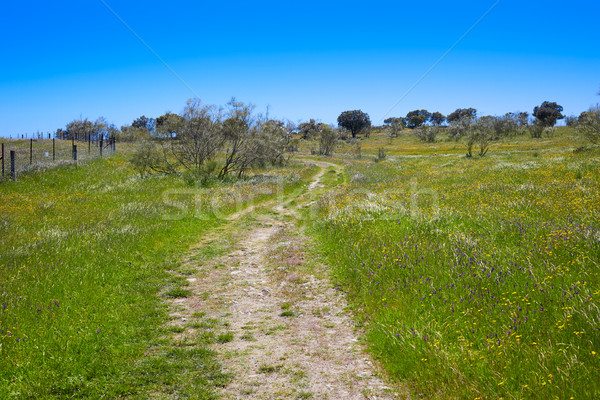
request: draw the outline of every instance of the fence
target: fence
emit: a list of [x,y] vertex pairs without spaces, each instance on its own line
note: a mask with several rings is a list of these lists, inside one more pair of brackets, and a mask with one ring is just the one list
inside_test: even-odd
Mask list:
[[11,179],[15,181],[20,174],[32,171],[51,168],[59,165],[85,162],[96,158],[110,156],[116,151],[116,144],[114,139],[94,141],[90,139],[83,141],[52,139],[4,140],[0,139],[1,150],[0,155],[1,171],[0,180]]

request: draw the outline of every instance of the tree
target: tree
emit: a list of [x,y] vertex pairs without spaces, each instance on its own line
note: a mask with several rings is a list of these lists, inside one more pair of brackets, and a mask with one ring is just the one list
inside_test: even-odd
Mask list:
[[492,126],[492,117],[476,119],[471,118],[470,113],[463,113],[463,118],[452,121],[450,126],[449,133],[451,137],[458,141],[462,138],[466,138],[467,152],[466,157],[472,157],[472,148],[477,144],[479,144],[480,148],[479,156],[484,156],[488,152],[490,144],[494,139],[494,130]]
[[55,133],[55,138],[60,139],[66,139],[66,137],[68,133],[61,128],[58,128]]
[[[384,121],[384,123],[389,124],[388,130],[390,137],[394,138],[398,136],[399,132],[400,132],[405,129],[405,123],[403,118],[391,118]],[[388,121],[390,122],[385,122]]]
[[[139,150],[142,154],[135,155],[141,160],[145,160],[142,164],[155,171],[168,174],[175,173],[182,169],[189,171],[196,175],[204,175],[206,163],[214,159],[217,153],[222,147],[224,141],[222,136],[221,111],[214,106],[203,105],[199,99],[189,99],[182,115],[168,113],[156,119],[156,135],[153,142],[148,141],[140,144]],[[157,153],[161,157],[154,157]],[[152,157],[146,155],[151,153]]]
[[487,128],[490,129],[491,135],[494,140],[504,137],[510,136],[514,134],[518,133],[518,126],[516,121],[514,118],[514,113],[508,113],[503,116],[484,116],[479,118],[479,122],[484,123]]
[[254,161],[253,165],[257,165],[264,166],[268,164],[275,165],[282,165],[287,161],[285,154],[289,146],[291,139],[291,132],[284,122],[275,120],[269,120],[265,122],[259,121],[258,131],[254,140],[255,144],[254,149]]
[[565,117],[566,126],[569,127],[573,128],[577,127],[578,123],[578,117],[574,115],[570,115]]
[[526,130],[528,123],[529,114],[526,112],[521,112],[518,111],[514,112],[510,112],[505,114],[503,118],[509,130],[508,134],[523,134]]
[[475,119],[476,117],[477,111],[475,108],[461,109],[459,108],[452,113],[447,116],[446,119],[449,123],[452,123],[457,121],[462,120],[470,121]]
[[444,115],[439,112],[435,112],[431,114],[430,120],[432,124],[436,126],[440,126],[445,122],[446,118]]
[[419,127],[418,127],[413,130],[414,135],[422,141],[431,143],[435,142],[435,139],[441,128],[438,126],[430,126],[424,125]]
[[338,135],[338,131],[328,125],[324,124],[320,124],[321,126],[320,132],[319,149],[319,154],[327,156],[330,156],[333,152],[337,143]]
[[93,134],[94,130],[94,124],[86,118],[82,120],[83,119],[74,120],[67,124],[66,129],[66,133],[62,136],[66,139],[82,140],[87,139],[88,136]]
[[132,122],[131,126],[137,129],[144,130],[150,133],[154,131],[156,124],[156,120],[152,118],[149,118],[144,115],[143,115]]
[[[252,115],[254,107],[232,99],[228,104],[228,111],[212,105],[203,105],[199,99],[190,99],[182,114],[168,113],[156,119],[156,135],[152,136],[148,135],[139,141],[137,150],[132,158],[132,162],[141,175],[153,171],[169,174],[185,171],[190,176],[205,181],[218,171],[219,179],[235,173],[239,179],[249,168],[265,166],[269,164],[280,165],[286,161],[285,153],[289,148],[291,137],[291,127],[282,121],[268,120],[260,116],[256,117]],[[136,131],[140,128],[130,127]],[[222,164],[218,161],[224,158]]]
[[426,110],[415,110],[408,113],[407,114],[405,119],[405,123],[407,127],[412,129],[417,128],[423,125],[428,122],[432,114]]
[[548,127],[553,127],[558,119],[562,119],[565,117],[561,114],[564,108],[555,102],[544,101],[541,106],[536,106],[533,111],[533,115],[536,119],[535,123],[545,128]]
[[600,106],[596,105],[585,112],[582,112],[579,117],[578,129],[585,135],[585,137],[593,143],[600,143]]
[[339,126],[349,130],[351,133],[354,139],[358,133],[365,132],[365,136],[369,136],[370,132],[371,122],[369,116],[365,113],[360,110],[353,110],[349,111],[344,111],[338,116],[337,121]]
[[302,139],[309,140],[307,139],[312,139],[316,137],[320,134],[319,127],[314,119],[310,119],[310,121],[299,124],[297,128],[298,133],[302,135]]
[[185,121],[185,118],[177,114],[171,113],[166,113],[155,120],[156,131],[159,137],[166,138],[174,138],[177,134],[182,128]]

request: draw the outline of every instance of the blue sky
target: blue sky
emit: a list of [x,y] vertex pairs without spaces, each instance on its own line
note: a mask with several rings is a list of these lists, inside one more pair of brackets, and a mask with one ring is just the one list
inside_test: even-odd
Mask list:
[[262,113],[269,106],[271,116],[297,121],[314,118],[331,124],[343,110],[363,109],[376,124],[395,103],[402,100],[387,116],[403,116],[409,111],[422,108],[447,114],[460,107],[475,107],[483,114],[499,114],[519,110],[529,111],[546,99],[563,105],[567,114],[578,114],[600,100],[600,42],[598,38],[600,3],[589,0],[530,2],[503,0],[404,98],[405,92],[490,8],[496,0],[408,2],[404,1],[283,2],[279,1],[207,2],[173,0],[169,2],[103,0],[185,81],[184,85],[100,0],[4,2],[0,26],[0,136],[53,131],[79,116],[95,119],[102,115],[120,127],[143,114],[154,118],[168,111],[180,112],[188,98],[199,97],[208,104],[224,104],[232,97],[255,104]]

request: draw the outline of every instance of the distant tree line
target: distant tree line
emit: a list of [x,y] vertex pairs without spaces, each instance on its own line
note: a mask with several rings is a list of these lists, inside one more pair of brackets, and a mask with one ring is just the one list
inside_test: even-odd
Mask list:
[[119,134],[119,130],[112,124],[108,123],[104,117],[100,117],[94,122],[90,121],[87,119],[77,119],[70,122],[66,125],[65,129],[58,129],[55,134],[56,139],[85,141],[90,140],[97,141],[97,140],[113,138]]
[[[261,115],[253,115],[254,107],[232,99],[225,108],[204,105],[198,100],[190,100],[181,115],[169,112],[156,118],[150,118],[143,115],[119,129],[102,117],[93,122],[86,119],[72,120],[65,128],[56,130],[56,137],[61,139],[92,140],[115,138],[120,141],[127,141],[140,143],[133,162],[142,175],[149,172],[173,173],[183,169],[202,175],[216,174],[220,178],[230,175],[241,176],[252,167],[285,163],[285,152],[297,150],[297,145],[292,136],[296,134],[303,140],[317,140],[318,148],[312,152],[328,156],[333,153],[339,139],[350,137],[355,140],[359,135],[370,136],[372,125],[368,114],[359,109],[342,112],[337,119],[338,127],[318,122],[313,119],[295,126],[288,122],[267,119]],[[459,108],[445,117],[442,113],[419,109],[408,112],[405,117],[390,117],[383,121],[389,136],[395,138],[406,128],[423,142],[435,142],[438,135],[444,131],[449,138],[456,140],[464,139],[467,147],[467,156],[471,157],[475,148],[479,149],[478,154],[482,156],[486,154],[491,143],[505,137],[529,133],[533,138],[552,137],[557,120],[565,119],[567,126],[576,128],[594,143],[600,143],[600,107],[596,105],[578,116],[563,116],[563,107],[555,102],[546,101],[534,108],[532,114],[519,111],[497,116],[488,115],[478,116],[476,108]]]

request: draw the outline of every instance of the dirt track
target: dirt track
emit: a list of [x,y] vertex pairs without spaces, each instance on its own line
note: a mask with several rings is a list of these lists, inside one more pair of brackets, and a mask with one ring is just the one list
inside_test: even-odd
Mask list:
[[[232,382],[221,390],[222,397],[228,399],[283,399],[302,398],[325,399],[389,399],[401,397],[383,383],[380,373],[364,350],[358,338],[360,333],[355,327],[342,294],[336,291],[329,280],[326,267],[310,257],[310,241],[294,225],[295,211],[284,204],[268,203],[265,213],[253,209],[248,222],[238,223],[251,213],[244,212],[234,215],[227,226],[217,233],[209,234],[199,248],[234,239],[235,243],[223,254],[201,265],[193,265],[199,272],[189,279],[193,296],[176,300],[173,305],[175,319],[185,319],[187,315],[200,312],[212,321],[217,321],[230,336],[214,346],[226,371],[232,374]],[[305,193],[294,200],[301,204],[309,204],[312,191],[322,186],[319,182],[328,164],[318,163],[321,169]],[[190,260],[196,259],[192,253]]]

